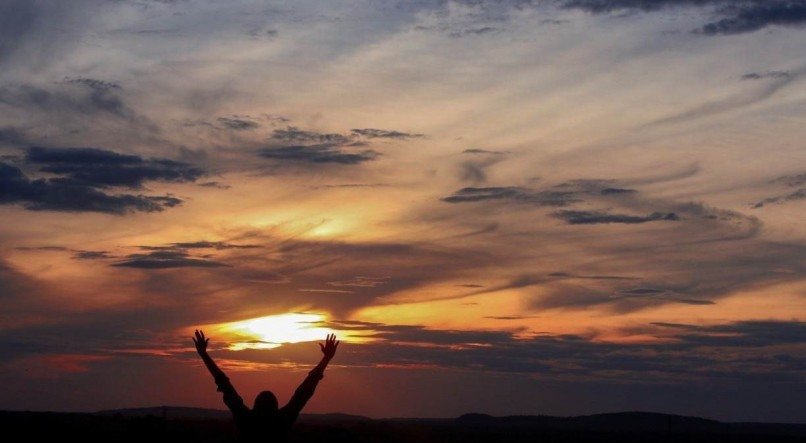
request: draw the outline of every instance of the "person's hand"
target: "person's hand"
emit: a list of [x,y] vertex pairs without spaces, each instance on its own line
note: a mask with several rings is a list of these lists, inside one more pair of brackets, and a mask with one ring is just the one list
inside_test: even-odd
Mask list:
[[209,338],[205,338],[203,331],[199,330],[195,330],[195,337],[193,337],[193,341],[198,353],[202,354],[206,353],[206,349],[209,342]]
[[335,334],[329,334],[326,339],[325,344],[319,343],[322,352],[327,360],[332,359],[335,354],[340,341],[337,341]]

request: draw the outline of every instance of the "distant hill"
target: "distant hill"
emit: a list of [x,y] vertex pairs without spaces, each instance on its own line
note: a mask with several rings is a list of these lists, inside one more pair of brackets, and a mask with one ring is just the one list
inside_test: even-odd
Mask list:
[[484,428],[522,428],[608,432],[692,433],[791,435],[806,436],[806,424],[772,423],[731,423],[702,418],[649,412],[620,412],[571,417],[539,416],[508,416],[498,417],[476,413],[465,414],[456,419],[457,423],[467,427]]
[[[346,414],[303,414],[293,433],[293,442],[302,443],[340,442],[349,443],[425,443],[448,442],[479,443],[583,443],[587,442],[612,443],[700,443],[806,443],[806,424],[744,423],[727,423],[695,417],[643,412],[622,412],[572,417],[534,416],[510,416],[498,417],[476,413],[463,415],[457,418],[412,418],[376,419]],[[0,411],[0,427],[9,435],[24,435],[28,441],[75,440],[83,443],[106,442],[177,442],[192,441],[196,443],[233,442],[237,434],[228,411],[221,410],[170,406],[150,407],[100,411],[96,413],[77,413]]]
[[[131,408],[99,411],[94,414],[104,416],[141,417],[155,417],[169,419],[181,419],[185,420],[202,419],[212,419],[225,420],[231,418],[231,413],[227,410],[174,406],[157,406],[153,407]],[[329,413],[325,414],[301,414],[299,420],[309,422],[336,422],[359,421],[368,421],[373,419],[361,416],[339,413]]]
[[231,417],[230,412],[225,410],[200,408],[176,406],[157,406],[154,407],[128,408],[124,409],[104,410],[96,412],[95,415],[108,416],[137,417],[147,417],[149,416],[170,419],[227,419]]

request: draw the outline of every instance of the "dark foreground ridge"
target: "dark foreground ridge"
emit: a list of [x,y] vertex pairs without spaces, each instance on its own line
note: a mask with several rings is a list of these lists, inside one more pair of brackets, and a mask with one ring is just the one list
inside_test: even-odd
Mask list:
[[[482,414],[467,414],[455,419],[377,419],[345,414],[302,414],[290,441],[302,443],[313,442],[397,443],[422,442],[493,442],[497,443],[554,442],[574,443],[592,442],[802,442],[806,437],[806,424],[742,423],[727,423],[693,417],[641,412],[624,412],[574,417],[524,416],[495,417]],[[99,442],[234,442],[236,435],[228,411],[209,409],[164,406],[160,407],[113,410],[94,413],[71,413],[0,411],[0,426],[10,435],[26,436],[26,440],[42,438],[86,443]]]

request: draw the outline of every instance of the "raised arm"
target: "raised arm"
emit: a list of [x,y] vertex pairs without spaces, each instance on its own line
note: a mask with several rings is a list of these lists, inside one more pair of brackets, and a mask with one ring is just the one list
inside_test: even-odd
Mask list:
[[317,366],[311,370],[306,378],[298,388],[285,408],[291,412],[298,414],[313,395],[316,387],[322,378],[325,369],[335,354],[338,346],[340,342],[336,340],[335,334],[328,334],[325,344],[319,343],[323,356]]
[[207,346],[210,338],[206,338],[202,330],[196,330],[193,339],[194,344],[198,353],[213,377],[218,387],[218,391],[223,393],[223,398],[224,402],[236,417],[240,414],[249,411],[242,399],[238,394],[226,375],[218,366],[210,356],[207,351]]

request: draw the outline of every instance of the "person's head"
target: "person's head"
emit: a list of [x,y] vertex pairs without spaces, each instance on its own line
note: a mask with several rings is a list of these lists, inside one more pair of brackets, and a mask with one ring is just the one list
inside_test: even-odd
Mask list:
[[254,402],[253,411],[259,414],[270,414],[276,412],[278,408],[278,404],[276,396],[270,391],[261,391],[256,397]]

